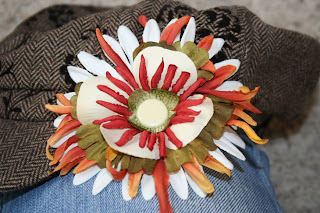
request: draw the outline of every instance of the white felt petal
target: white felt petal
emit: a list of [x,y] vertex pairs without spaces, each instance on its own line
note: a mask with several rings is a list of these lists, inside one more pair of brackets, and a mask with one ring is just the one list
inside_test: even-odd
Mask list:
[[107,129],[103,128],[103,123],[100,127],[100,130],[102,134],[108,143],[110,147],[120,152],[137,157],[143,158],[154,159],[159,159],[159,149],[158,144],[154,145],[153,151],[151,151],[145,146],[144,148],[140,148],[139,143],[140,136],[141,132],[133,137],[128,143],[123,146],[119,146],[115,144],[128,129]]
[[185,173],[183,169],[181,167],[180,169],[177,173],[173,174],[170,174],[170,183],[172,187],[177,194],[181,199],[186,200],[188,197],[188,184],[187,182]]
[[234,168],[233,164],[229,161],[219,149],[218,147],[217,149],[213,151],[209,151],[209,154],[214,158],[221,163],[227,168],[230,170],[232,170]]
[[197,79],[197,70],[192,60],[185,54],[181,52],[177,51],[168,50],[161,47],[148,47],[141,51],[137,56],[134,61],[133,68],[133,74],[135,79],[137,83],[141,86],[139,75],[139,70],[141,59],[141,55],[143,55],[146,61],[146,65],[148,78],[148,82],[150,83],[154,74],[157,70],[163,59],[164,63],[164,69],[160,80],[157,88],[161,88],[164,83],[165,75],[167,71],[170,64],[176,65],[179,68],[177,68],[175,76],[172,81],[172,85],[176,83],[180,76],[182,72],[189,72],[190,76],[183,88],[179,91],[181,91],[178,95],[191,86]]
[[94,182],[92,192],[93,195],[96,195],[102,191],[113,179],[112,175],[109,172],[106,168],[103,168],[98,174]]
[[146,23],[145,28],[143,32],[142,39],[143,37],[143,42],[159,42],[160,40],[160,30],[158,24],[154,19],[151,19]]
[[142,194],[145,200],[149,200],[153,198],[156,192],[155,189],[155,183],[152,175],[143,174],[141,181],[141,188]]
[[225,42],[222,38],[214,38],[213,42],[208,52],[209,53],[209,57],[210,59],[216,54],[220,51]]
[[214,140],[214,143],[221,149],[238,158],[239,158],[239,159],[244,161],[246,159],[244,155],[243,155],[241,151],[239,151],[237,147],[235,147],[230,141],[223,139],[225,138],[221,138],[218,140]]
[[84,183],[93,177],[99,172],[102,170],[96,165],[94,166],[93,166],[87,169],[82,172],[75,174],[73,181],[74,186],[75,185],[79,185]]
[[[173,43],[177,42],[175,41],[180,41],[180,38],[181,32],[180,30],[176,37]],[[175,18],[173,19],[167,24],[166,28],[178,20],[179,19]]]
[[132,199],[129,195],[129,174],[128,172],[122,181],[122,195],[124,200],[127,201],[131,200]]
[[121,90],[106,78],[100,77],[93,77],[84,82],[80,88],[80,89],[77,101],[77,115],[80,122],[84,125],[89,124],[98,119],[102,119],[112,115],[115,115],[116,113],[96,103],[97,99],[115,104],[122,104],[111,96],[104,92],[100,91],[97,87],[99,85],[106,85],[111,89],[119,93],[128,99],[128,94]]
[[234,91],[234,90],[238,91],[239,88],[243,86],[243,84],[241,82],[237,81],[226,81],[224,82],[220,85],[220,86],[215,89],[218,91]]
[[52,148],[58,148],[60,146],[71,137],[75,135],[76,131],[77,130],[73,130],[68,133],[63,135],[63,137],[54,144],[51,145]]
[[215,68],[218,69],[224,66],[231,65],[235,66],[236,67],[236,71],[232,73],[229,77],[229,78],[235,74],[238,70],[240,66],[240,61],[237,59],[230,59],[228,60],[227,60],[217,63],[214,64]]
[[191,17],[184,32],[182,36],[180,45],[181,47],[182,48],[185,43],[185,42],[189,41],[194,42],[196,29],[196,25],[194,17]]
[[[107,35],[103,35],[103,37],[106,41],[111,47],[114,51],[116,53],[117,53],[122,60],[127,66],[130,70],[131,68],[131,66],[121,46],[118,41],[117,41],[113,38]],[[112,61],[106,53],[104,54]]]
[[121,46],[125,52],[130,62],[130,64],[133,64],[133,53],[135,49],[139,46],[139,43],[136,37],[131,30],[127,27],[123,25],[120,25],[118,29],[118,38]]
[[[178,139],[183,143],[183,147],[190,143],[191,142],[199,135],[202,130],[208,123],[212,116],[214,112],[214,106],[212,102],[209,98],[205,98],[201,105],[195,106],[189,108],[196,111],[200,111],[199,115],[195,116],[195,120],[193,122],[178,124],[173,125],[170,127],[173,132]],[[204,96],[200,95],[194,95],[188,98],[189,99],[200,99]],[[168,148],[173,149],[178,149],[173,145],[168,147]]]
[[242,148],[243,149],[245,149],[246,145],[245,143],[237,133],[230,127],[225,127],[224,130],[223,137],[224,137],[234,144]]
[[78,146],[78,143],[74,143],[70,145],[64,152],[64,153],[60,159],[59,162],[61,162],[64,157],[69,151]]
[[103,60],[101,60],[98,58],[86,52],[82,51],[77,55],[77,56],[83,66],[89,71],[97,76],[106,77],[106,72],[108,72],[114,77],[120,80],[124,80],[113,67]]
[[[186,178],[190,186],[197,195],[202,198],[206,197],[207,193],[203,191],[193,179],[187,172],[185,172],[186,176]],[[202,168],[201,165],[200,167]]]
[[68,66],[67,69],[69,74],[71,78],[75,83],[84,82],[90,78],[94,76],[87,71],[81,68],[73,66]]
[[[77,93],[73,92],[68,92],[70,93],[65,93],[64,95],[68,100],[72,99],[70,98],[76,94]],[[63,106],[63,105],[57,98],[57,104],[61,106]]]
[[54,121],[53,125],[55,125],[53,126],[57,128],[65,117],[68,115],[66,114],[65,114],[58,116]]

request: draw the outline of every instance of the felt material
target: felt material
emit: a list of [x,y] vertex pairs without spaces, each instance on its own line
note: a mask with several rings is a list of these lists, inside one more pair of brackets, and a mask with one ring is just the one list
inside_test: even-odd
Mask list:
[[195,17],[197,30],[195,37],[196,43],[209,34],[225,40],[225,44],[219,53],[210,60],[215,63],[228,59],[238,59],[242,62],[239,71],[230,79],[235,79],[252,88],[261,85],[261,89],[252,102],[265,114],[253,116],[258,122],[267,121],[272,116],[276,116],[286,119],[292,119],[302,114],[309,104],[312,92],[319,78],[320,62],[320,46],[318,42],[308,36],[270,26],[266,24],[244,7],[222,7],[198,11],[181,3],[168,0],[153,1],[149,0],[130,7],[121,7],[113,9],[60,5],[48,8],[40,12],[22,23],[16,30],[0,43],[0,192],[15,190],[34,185],[48,179],[49,163],[45,154],[46,140],[54,133],[53,121],[57,115],[45,109],[45,103],[55,103],[55,94],[73,91],[75,85],[68,74],[67,66],[81,66],[76,56],[81,51],[85,51],[95,55],[99,58],[110,62],[103,54],[95,34],[95,28],[98,26],[104,34],[117,38],[117,30],[120,25],[126,25],[140,40],[144,29],[137,21],[138,17],[143,14],[150,19],[155,19],[162,31],[171,19],[189,15]]

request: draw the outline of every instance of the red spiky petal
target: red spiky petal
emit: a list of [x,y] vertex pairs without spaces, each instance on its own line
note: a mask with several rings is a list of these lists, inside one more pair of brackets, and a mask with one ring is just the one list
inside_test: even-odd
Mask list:
[[139,77],[142,88],[144,90],[148,92],[150,91],[150,88],[148,78],[146,66],[145,61],[145,59],[143,55],[141,55],[141,60],[139,70]]
[[111,96],[115,99],[121,103],[125,105],[128,105],[128,99],[126,98],[118,92],[115,91],[111,89],[107,86],[103,85],[98,85],[97,88],[101,91],[106,93]]
[[147,17],[144,15],[140,15],[138,18],[138,21],[144,28],[145,26],[148,21]]
[[102,125],[104,127],[102,128],[111,129],[118,129],[133,128],[131,124],[126,120],[113,120],[115,121],[111,121]]
[[192,16],[185,16],[181,18],[180,18],[175,22],[163,30],[163,31],[161,35],[160,41],[166,41],[168,45],[172,45],[176,37],[180,31],[189,21],[191,17]]
[[93,124],[95,124],[99,125],[103,123],[108,121],[123,120],[127,120],[127,118],[119,115],[114,115],[107,117],[100,120],[97,120],[93,121]]
[[172,88],[171,92],[176,94],[182,89],[189,78],[190,77],[190,73],[188,72],[182,72],[179,78],[176,83],[176,84],[173,85]]
[[151,133],[148,140],[148,144],[147,147],[148,147],[150,151],[152,151],[156,142],[156,138],[157,134],[155,133]]
[[108,72],[107,71],[106,76],[114,85],[115,85],[120,89],[127,93],[130,96],[133,91],[126,83],[120,80],[115,78]]
[[140,136],[139,143],[140,148],[144,148],[146,144],[147,140],[149,136],[149,132],[146,130],[144,130],[141,134]]
[[198,79],[196,79],[198,80],[185,91],[184,92],[181,96],[180,94],[180,102],[185,100],[190,96],[201,86],[206,82],[206,79],[202,77]]
[[154,88],[158,88],[158,84],[161,78],[162,73],[164,68],[164,62],[162,57],[162,61],[156,71],[152,78],[151,83],[151,87]]
[[201,40],[200,41],[197,46],[202,48],[208,51],[209,51],[212,45],[214,37],[213,35],[209,35],[205,37]]
[[167,155],[165,140],[165,134],[164,132],[160,132],[157,134],[159,145],[159,152],[161,157],[165,157],[166,159]]
[[131,85],[134,89],[138,89],[139,87],[139,86],[135,80],[131,72],[129,71],[130,72],[129,74],[126,70],[119,66],[117,66],[115,67],[118,73]]
[[220,67],[220,68],[216,70],[214,78],[204,84],[201,88],[202,89],[214,89],[221,85],[230,75],[236,71],[236,67],[232,65],[225,65],[227,66]]
[[199,105],[204,101],[205,97],[204,95],[203,98],[199,99],[188,99],[181,102],[177,105],[177,107],[172,111],[178,111],[178,110],[190,107]]
[[167,71],[165,78],[164,83],[161,89],[168,90],[169,90],[169,89],[171,86],[172,81],[175,75],[177,68],[177,66],[170,64]]
[[184,123],[193,122],[195,119],[195,117],[183,116],[176,116],[171,120],[170,125],[172,125]]
[[96,103],[101,105],[116,113],[126,116],[131,116],[132,114],[132,112],[126,107],[116,104],[114,104],[107,102],[99,100],[97,100]]
[[192,115],[195,116],[200,115],[198,114],[202,111],[197,111],[187,108],[182,108],[184,109],[180,109],[176,112],[176,116],[188,116]]
[[130,129],[125,132],[123,134],[119,140],[115,143],[118,146],[123,146],[129,142],[136,134],[140,133],[140,130],[134,129]]
[[178,149],[182,147],[183,143],[177,138],[172,130],[168,127],[165,131],[168,137],[168,138]]

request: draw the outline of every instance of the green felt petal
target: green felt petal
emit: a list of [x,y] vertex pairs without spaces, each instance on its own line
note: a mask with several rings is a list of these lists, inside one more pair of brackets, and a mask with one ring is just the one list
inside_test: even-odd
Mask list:
[[185,53],[194,63],[197,69],[198,69],[204,65],[209,61],[209,56],[208,51],[207,51],[204,49],[199,47],[194,43],[190,41],[187,41],[183,46],[181,50],[181,52]]
[[207,81],[211,80],[214,76],[215,75],[211,72],[203,70],[198,70],[197,73],[198,73],[198,77],[197,77],[198,79],[202,77],[206,79]]
[[175,47],[167,44],[166,41],[162,41],[158,43],[156,42],[150,42],[142,43],[134,50],[133,54],[133,58],[134,60],[136,56],[144,49],[148,47],[156,46],[171,50],[174,50],[175,52],[176,48]]

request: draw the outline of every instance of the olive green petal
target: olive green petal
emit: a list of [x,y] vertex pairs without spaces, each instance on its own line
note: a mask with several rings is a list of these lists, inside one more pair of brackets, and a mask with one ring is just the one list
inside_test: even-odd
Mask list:
[[208,154],[208,149],[204,146],[197,140],[194,140],[192,144],[191,142],[188,147],[189,149],[196,158],[197,159],[199,163],[203,163],[205,160]]
[[101,151],[98,155],[97,154],[95,158],[96,158],[98,166],[101,168],[106,168],[106,156],[105,158],[106,154],[106,149],[102,150]]
[[77,83],[74,90],[77,95],[79,94],[80,88],[83,83],[84,82],[81,82]]
[[129,168],[131,156],[124,154],[121,161],[121,170],[124,170]]
[[100,132],[96,132],[83,138],[78,142],[78,146],[82,149],[86,149],[94,143],[98,142],[102,142],[103,144],[103,137]]
[[86,150],[86,158],[89,160],[98,160],[99,155],[100,157],[101,152],[107,148],[107,145],[104,143],[98,142],[92,145],[88,148]]
[[73,95],[70,100],[72,106],[76,106],[77,105],[77,101],[78,95]]
[[144,169],[143,168],[144,159],[139,158],[135,157],[132,156],[130,159],[130,163],[128,169],[129,172],[132,173],[136,173]]
[[74,106],[71,111],[71,114],[72,118],[76,119],[77,120],[78,120],[76,108],[76,106]]
[[171,46],[176,47],[174,48],[178,51],[181,51],[181,41],[177,41]]
[[93,124],[86,124],[88,125],[83,125],[78,128],[76,132],[76,137],[79,138],[83,138],[87,136],[98,132],[99,133],[100,133],[100,129],[99,125]]
[[206,79],[207,81],[211,80],[214,76],[215,75],[211,72],[203,70],[198,70],[197,73],[197,77],[198,79],[202,77]]
[[211,99],[211,100],[214,104],[217,103],[230,103],[228,104],[232,103],[232,100],[229,100],[225,99],[215,96],[211,95],[207,95],[207,97]]
[[181,52],[185,53],[194,63],[197,69],[198,69],[204,65],[209,61],[209,56],[208,51],[207,51],[204,49],[197,46],[194,42],[188,41],[186,41],[181,50]]
[[177,49],[174,46],[168,45],[166,41],[161,41],[160,43],[154,42],[150,42],[142,43],[134,50],[133,54],[133,58],[134,60],[136,56],[144,49],[148,47],[156,46],[171,50],[175,51]]

